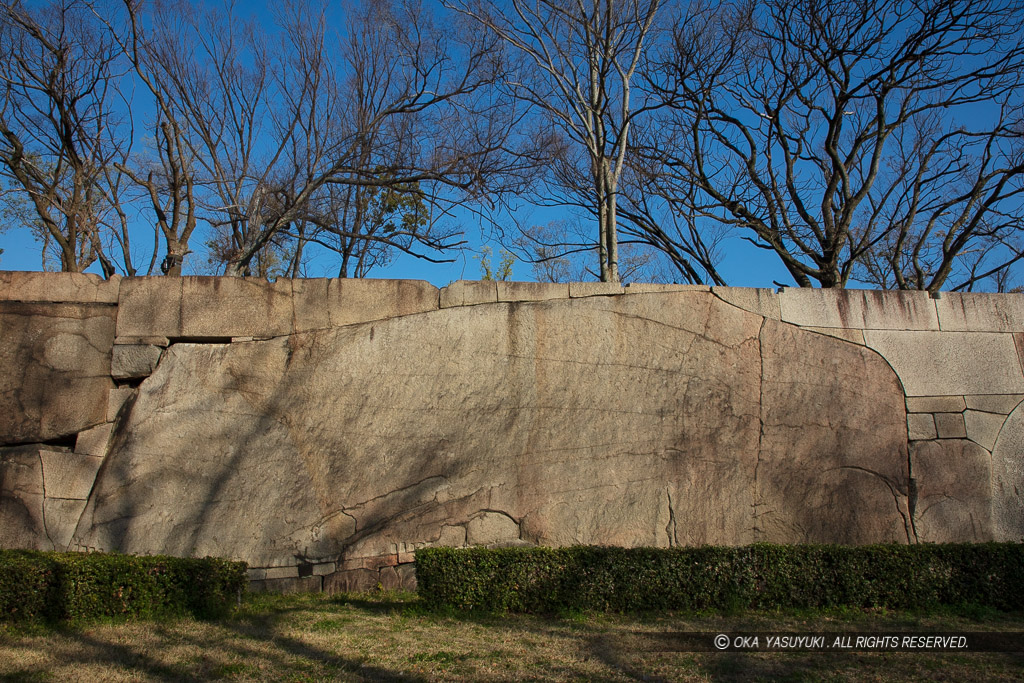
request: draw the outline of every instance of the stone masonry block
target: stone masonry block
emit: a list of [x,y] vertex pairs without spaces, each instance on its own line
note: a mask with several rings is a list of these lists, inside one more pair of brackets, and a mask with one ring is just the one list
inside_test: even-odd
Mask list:
[[330,326],[335,327],[415,314],[437,310],[439,294],[437,288],[425,281],[412,280],[362,279],[333,279],[328,282],[328,293],[327,302]]
[[105,420],[108,392],[113,383],[110,377],[110,360],[114,331],[116,309],[112,306],[93,304],[49,304],[0,301],[0,443],[42,442],[68,436]]
[[0,548],[15,548],[52,550],[52,545],[46,541],[42,467],[38,446],[20,446],[0,449]]
[[532,301],[559,299],[569,299],[569,286],[565,283],[515,282],[497,281],[496,286],[498,301],[503,302]]
[[147,377],[154,371],[164,350],[159,346],[144,344],[115,344],[112,351],[111,366],[111,376],[117,379],[135,379]]
[[935,303],[939,318],[940,328],[944,331],[1003,332],[1024,332],[1024,294],[1014,293],[974,293],[944,292]]
[[113,422],[127,400],[135,393],[135,389],[131,387],[118,387],[110,389],[108,394],[106,418],[106,422]]
[[620,295],[624,293],[624,288],[620,283],[598,282],[568,282],[569,292],[570,298],[579,298],[593,296],[597,296]]
[[295,332],[302,332],[330,327],[330,310],[328,304],[328,286],[331,281],[325,278],[299,279],[292,280],[293,318],[293,328]]
[[977,394],[1001,394],[1024,393],[1024,378],[1012,335],[993,333],[872,330],[865,330],[865,344],[879,353],[886,359],[902,381],[907,396],[939,396]]
[[354,569],[345,571],[339,571],[323,577],[323,591],[330,594],[346,592],[365,592],[375,590],[380,579],[378,570],[362,569]]
[[273,337],[292,333],[293,314],[291,281],[283,279],[271,283],[258,278],[212,277],[183,277],[182,282],[181,307],[181,336],[188,338],[229,338],[235,336],[254,336]]
[[98,275],[82,273],[60,273],[9,271],[0,271],[0,300],[7,301],[40,302],[95,303],[113,304],[117,303],[121,277],[116,276],[110,280],[105,280]]
[[296,566],[290,566],[288,567],[270,567],[266,569],[266,579],[297,578],[299,575],[299,568]]
[[330,562],[328,563],[320,563],[313,566],[313,576],[322,576],[334,573],[337,568],[336,562]]
[[779,296],[775,290],[762,288],[724,287],[711,287],[712,293],[720,299],[749,312],[768,318],[776,320],[781,320],[781,312]]
[[81,456],[87,456],[104,457],[106,453],[113,425],[110,423],[104,423],[78,433],[76,439],[75,454]]
[[961,412],[967,407],[963,396],[925,396],[923,397],[908,397],[906,400],[907,409],[908,413]]
[[996,541],[1021,541],[1024,537],[1024,460],[1021,456],[1024,451],[1024,408],[1018,407],[1009,415],[1001,429],[995,446],[991,452],[991,480],[992,510]]
[[87,499],[102,461],[101,457],[40,449],[40,457],[42,462],[44,493],[47,498],[54,498],[83,500]]
[[182,278],[172,277],[138,277],[122,279],[118,304],[116,333],[118,337],[136,337],[156,335],[166,337],[181,337],[181,312]]
[[490,281],[473,281],[459,280],[448,285],[440,290],[440,308],[444,308],[498,302],[496,282]]
[[313,593],[320,592],[322,588],[322,582],[321,577],[315,576],[292,577],[258,580],[250,580],[249,587],[249,592],[256,593],[275,593],[282,594],[305,593]]
[[626,294],[660,293],[671,292],[710,292],[712,287],[705,285],[679,284],[645,283],[629,283],[624,288]]
[[1024,396],[1019,394],[1012,394],[1010,395],[974,395],[965,397],[966,403],[966,407],[974,410],[1005,415],[1010,414],[1020,403]]
[[967,437],[967,430],[965,425],[964,416],[960,413],[935,413],[935,422],[938,438],[947,439],[959,439]]
[[830,327],[883,330],[939,330],[938,321],[933,302],[927,292],[802,288],[786,288],[779,296],[782,320],[801,326]]
[[963,414],[968,438],[989,451],[993,449],[1006,418],[1005,416],[1000,414],[968,410]]
[[47,538],[52,542],[54,550],[63,551],[68,549],[82,513],[86,505],[87,500],[75,499],[46,498],[43,503]]
[[919,414],[908,414],[908,441],[922,440],[933,439],[937,437],[937,433],[933,415],[929,413],[923,413]]
[[992,540],[995,535],[992,520],[993,505],[991,488],[992,470],[990,453],[969,440],[942,439],[934,441],[920,441],[911,445],[910,454],[918,495],[915,513],[915,528],[919,542],[940,543],[984,542]]

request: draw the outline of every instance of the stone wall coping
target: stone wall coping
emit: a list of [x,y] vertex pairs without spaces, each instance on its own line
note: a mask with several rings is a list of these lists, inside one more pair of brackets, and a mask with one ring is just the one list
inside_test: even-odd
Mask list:
[[235,278],[223,276],[145,277],[116,277],[106,281],[96,274],[0,271],[0,302],[105,304],[118,306],[117,338],[221,339],[276,336],[460,306],[507,302],[538,302],[596,296],[620,296],[710,292],[722,301],[752,313],[822,332],[832,329],[864,330],[1024,333],[1024,294],[894,291],[857,289],[710,287],[703,285],[641,283],[617,284],[594,282],[552,283],[457,280],[440,289],[423,280],[311,278],[270,282],[257,278]]

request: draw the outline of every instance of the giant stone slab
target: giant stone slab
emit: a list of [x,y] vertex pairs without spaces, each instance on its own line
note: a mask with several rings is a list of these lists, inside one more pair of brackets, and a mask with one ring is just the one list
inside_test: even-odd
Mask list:
[[[724,303],[703,289],[686,291],[455,307],[240,344],[173,344],[142,386],[107,455],[71,545],[137,553],[218,554],[267,568],[336,562],[345,570],[381,568],[401,561],[402,551],[455,536],[460,542],[557,544],[676,545],[747,543],[756,540],[907,540],[898,502],[907,433],[901,393],[889,367],[866,348],[774,323]],[[818,409],[808,429],[797,418],[808,405]],[[867,445],[861,456],[851,450],[855,443]],[[843,390],[855,378],[862,387]]]

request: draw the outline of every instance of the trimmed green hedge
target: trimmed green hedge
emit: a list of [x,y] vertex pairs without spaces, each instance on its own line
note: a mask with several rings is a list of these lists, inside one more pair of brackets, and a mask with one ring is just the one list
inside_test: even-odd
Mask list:
[[85,621],[101,618],[145,618],[192,615],[201,618],[214,618],[230,613],[247,584],[246,564],[215,558],[193,559],[159,556],[138,556],[98,553],[63,553],[17,550],[0,550],[0,621],[33,620],[62,621]]
[[546,612],[567,609],[600,611],[810,608],[846,606],[913,609],[947,605],[975,605],[1010,611],[1024,609],[1024,583],[1019,576],[1024,566],[1024,543],[988,543],[976,544],[842,546],[757,544],[743,547],[645,548],[586,547],[542,548],[427,548],[416,551],[416,570],[419,594],[430,605],[491,611]]

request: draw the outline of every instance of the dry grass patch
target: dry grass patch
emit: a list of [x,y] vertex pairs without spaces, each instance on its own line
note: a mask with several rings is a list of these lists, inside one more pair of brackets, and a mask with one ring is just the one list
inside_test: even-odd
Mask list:
[[701,653],[644,651],[638,634],[674,631],[728,632],[759,630],[819,631],[918,630],[979,630],[1024,631],[1024,616],[993,613],[921,615],[881,612],[786,613],[609,615],[605,614],[569,614],[556,617],[429,612],[411,595],[337,596],[299,595],[291,596],[249,596],[238,615],[216,623],[188,620],[68,627],[0,627],[0,677],[6,681],[67,681],[283,680],[288,681],[355,680],[415,681],[422,680],[668,680],[705,681],[775,679],[792,680],[1024,680],[1024,656],[1020,653]]

